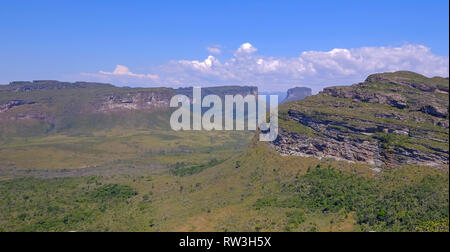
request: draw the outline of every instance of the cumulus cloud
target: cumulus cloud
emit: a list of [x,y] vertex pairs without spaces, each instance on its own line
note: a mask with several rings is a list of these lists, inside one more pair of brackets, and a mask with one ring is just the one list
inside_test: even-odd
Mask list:
[[137,74],[130,71],[128,67],[121,65],[117,65],[114,71],[112,72],[106,72],[101,70],[100,69],[99,74],[105,75],[122,76],[126,76],[140,78],[146,78],[154,80],[160,78],[156,75],[148,74]]
[[[399,47],[365,47],[350,49],[340,48],[327,51],[308,51],[302,52],[296,57],[286,58],[265,56],[257,54],[258,49],[249,43],[243,43],[234,53],[232,57],[221,61],[212,55],[203,60],[173,60],[168,63],[154,68],[153,72],[157,73],[159,77],[158,81],[161,85],[174,86],[254,85],[265,91],[280,91],[296,86],[303,86],[310,87],[316,92],[327,86],[336,85],[347,85],[362,81],[369,75],[374,73],[404,70],[414,71],[427,76],[449,76],[449,57],[434,55],[427,46],[406,44]],[[99,74],[106,76],[128,76],[138,79],[155,81],[157,76],[135,74],[124,68],[118,66],[115,71],[110,73],[101,71]]]
[[[115,84],[129,86],[150,86],[157,85],[161,81],[159,76],[155,74],[138,74],[133,72],[127,67],[123,65],[117,65],[113,71],[111,72],[101,70],[96,73],[80,73],[82,80],[87,81],[102,82]],[[72,77],[72,79],[76,78],[79,81],[79,77]]]
[[433,54],[429,48],[421,45],[411,45],[407,44],[400,47],[366,47],[351,49],[335,49],[328,51],[304,51],[297,57],[287,58],[271,57],[255,54],[258,49],[249,43],[243,43],[235,52],[233,57],[222,62],[212,56],[203,61],[188,61],[184,60],[174,61],[162,67],[159,71],[163,72],[169,69],[177,69],[176,73],[171,70],[170,75],[173,79],[177,76],[184,82],[201,86],[216,85],[255,85],[264,90],[283,90],[296,86],[304,86],[311,87],[316,92],[327,86],[351,84],[364,80],[368,75],[379,72],[386,72],[404,70],[414,71],[429,76],[448,76],[449,68],[449,58]]
[[193,61],[182,60],[178,61],[178,63],[192,69],[197,70],[202,72],[206,72],[212,69],[213,65],[218,65],[221,63],[213,56],[208,56],[208,58],[201,62],[195,60]]
[[238,48],[235,54],[235,55],[250,54],[257,51],[257,48],[256,48],[252,45],[249,43],[244,43]]

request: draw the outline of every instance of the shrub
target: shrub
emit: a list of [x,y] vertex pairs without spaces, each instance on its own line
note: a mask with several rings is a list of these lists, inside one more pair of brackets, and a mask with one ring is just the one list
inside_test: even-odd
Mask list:
[[94,190],[91,195],[94,200],[99,201],[120,200],[122,200],[130,198],[137,195],[138,193],[132,188],[126,185],[113,184],[109,184],[100,187]]

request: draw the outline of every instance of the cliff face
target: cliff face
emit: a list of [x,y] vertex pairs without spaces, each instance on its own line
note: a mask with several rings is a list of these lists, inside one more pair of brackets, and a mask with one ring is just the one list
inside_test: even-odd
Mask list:
[[[170,115],[170,100],[176,94],[183,94],[192,97],[192,88],[173,89],[169,88],[120,88],[107,84],[79,82],[72,83],[53,81],[35,81],[33,82],[13,82],[8,85],[0,85],[0,136],[46,134],[53,131],[62,132],[78,128],[79,132],[125,125],[129,127],[152,127],[156,124],[167,129]],[[257,89],[253,87],[246,87],[230,86],[228,87],[218,87],[202,89],[203,95],[214,94],[221,96],[228,94],[233,95],[240,94],[244,96],[248,94],[257,94]]]
[[312,91],[310,88],[302,87],[294,87],[296,88],[289,89],[287,92],[287,96],[283,101],[282,103],[285,103],[298,100],[301,100],[312,95]]
[[106,113],[137,110],[142,111],[149,111],[161,109],[165,109],[169,108],[171,98],[174,93],[169,90],[151,90],[147,91],[142,90],[137,92],[127,92],[115,94],[103,97],[103,98],[97,101],[92,101],[95,109],[91,112]]
[[283,105],[280,109],[280,133],[278,139],[271,145],[279,152],[284,155],[311,156],[322,158],[332,158],[354,162],[363,162],[385,167],[392,168],[408,164],[412,164],[432,166],[442,166],[448,164],[449,148],[448,90],[449,82],[447,78],[430,78],[409,72],[396,72],[369,76],[365,82],[351,86],[327,88],[319,94],[308,98],[304,100]]
[[90,83],[80,82],[72,83],[53,81],[36,81],[32,82],[13,82],[9,85],[3,86],[0,90],[0,121],[12,121],[22,119],[40,119],[44,121],[51,122],[60,117],[81,114],[112,113],[117,112],[134,110],[145,111],[152,111],[169,107],[169,102],[174,92],[172,89],[160,88],[142,89],[120,88],[108,84]]
[[[241,95],[244,97],[248,95],[252,95],[256,96],[258,95],[258,91],[257,87],[247,86],[219,86],[217,87],[212,87],[202,88],[201,91],[202,98],[203,98],[208,95],[216,95],[220,97],[221,97],[223,101],[225,97],[227,95]],[[193,89],[192,87],[188,87],[186,88],[180,88],[175,90],[176,94],[183,95],[187,96],[192,102],[193,96]]]

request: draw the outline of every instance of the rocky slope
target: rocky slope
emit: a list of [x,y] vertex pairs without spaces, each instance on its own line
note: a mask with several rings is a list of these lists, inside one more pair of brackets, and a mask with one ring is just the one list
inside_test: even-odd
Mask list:
[[449,78],[429,78],[415,73],[403,72],[375,74],[368,77],[365,82],[349,86],[327,88],[319,94],[301,101],[289,103],[280,107],[280,133],[278,139],[271,145],[282,155],[311,156],[374,164],[379,167],[393,168],[408,164],[444,167],[448,165],[449,149],[449,131],[448,102]]
[[302,87],[294,87],[296,88],[289,89],[287,92],[287,96],[283,101],[282,103],[285,103],[298,100],[301,100],[312,95],[312,91],[310,88]]

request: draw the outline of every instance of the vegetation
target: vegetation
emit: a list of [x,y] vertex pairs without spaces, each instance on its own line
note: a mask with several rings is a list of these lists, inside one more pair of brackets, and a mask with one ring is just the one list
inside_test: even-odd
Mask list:
[[174,165],[172,171],[171,169],[172,174],[176,175],[177,176],[184,176],[196,174],[210,167],[213,167],[223,162],[216,159],[211,159],[208,163],[199,165],[189,166],[183,162],[178,162]]
[[138,193],[130,187],[126,185],[112,184],[107,184],[109,185],[102,186],[98,188],[93,191],[91,196],[94,200],[104,202],[112,200],[125,200],[137,195]]
[[448,218],[448,172],[421,167],[408,167],[376,174],[368,167],[364,165],[310,158],[292,157],[282,157],[262,143],[254,141],[241,155],[238,151],[228,159],[222,161],[212,160],[198,152],[187,157],[177,156],[185,163],[201,163],[206,168],[193,175],[173,175],[174,162],[161,171],[129,169],[109,173],[104,170],[101,176],[70,176],[66,178],[54,178],[65,171],[51,171],[52,177],[44,178],[3,178],[0,182],[0,231],[373,231],[434,231],[445,230],[445,222]]
[[[54,89],[29,92],[12,93],[0,86],[0,103],[13,99],[26,100],[31,97],[45,106],[43,112],[62,116],[53,123],[37,122],[20,123],[0,121],[0,231],[414,231],[425,232],[448,231],[449,215],[449,168],[404,165],[394,169],[383,169],[369,164],[292,156],[282,156],[265,143],[257,141],[254,132],[207,131],[197,132],[167,130],[168,111],[153,111],[149,113],[102,114],[88,116],[72,112],[81,110],[82,105],[106,94],[119,94],[138,91],[134,89],[118,90],[110,86],[96,86],[79,90],[67,89],[59,97],[60,91]],[[437,123],[436,118],[426,115],[413,107],[403,110],[384,104],[371,104],[346,98],[319,95],[280,106],[280,124],[282,129],[295,134],[304,134],[312,137],[323,136],[320,131],[299,123],[290,116],[290,112],[300,112],[312,118],[327,122],[326,130],[347,133],[356,139],[377,141],[385,153],[395,152],[400,148],[448,154],[448,129]],[[415,89],[377,81],[370,88],[374,92],[397,88],[399,92],[409,90],[408,102],[418,98]],[[378,125],[388,125],[387,130],[377,129],[371,134],[358,134],[356,129],[372,127],[374,123]],[[441,79],[432,79],[431,87],[446,91]],[[408,127],[408,135],[388,129]],[[29,104],[27,109],[33,109],[36,104]],[[228,92],[228,88],[221,88],[220,92]]]
[[292,209],[294,208],[312,212],[318,211],[323,214],[343,212],[347,214],[352,212],[356,213],[357,223],[362,231],[414,231],[424,223],[432,223],[449,217],[448,212],[448,186],[449,182],[448,177],[429,175],[425,176],[415,183],[400,184],[393,188],[385,187],[386,180],[392,180],[394,175],[388,173],[375,179],[361,177],[336,170],[332,168],[323,168],[317,167],[308,171],[307,174],[288,186],[285,192],[287,199],[280,201],[273,201],[273,199],[261,200],[255,204],[260,207],[262,201],[265,208],[273,206]]
[[[349,145],[364,145],[380,151],[376,154],[382,157],[381,161],[388,167],[392,168],[402,164],[434,162],[438,165],[446,166],[444,161],[448,159],[449,148],[448,109],[448,89],[449,83],[448,78],[430,78],[410,72],[397,72],[371,75],[365,82],[350,86],[330,87],[317,95],[309,97],[303,100],[291,102],[280,106],[280,127],[286,138],[296,135],[301,139],[307,139],[316,142],[320,145],[327,146],[327,141],[337,144],[344,142]],[[363,156],[367,156],[363,153],[342,153],[331,148],[325,150],[329,155],[356,161]],[[315,148],[310,148],[305,152],[312,153]]]
[[420,232],[449,232],[449,220],[450,219],[446,218],[439,221],[432,221],[424,223],[418,227],[417,228],[416,230]]
[[[100,228],[102,217],[121,208],[130,210],[128,205],[136,193],[130,186],[118,184],[101,186],[96,185],[93,181],[97,181],[96,177],[90,178],[48,179],[45,180],[29,178],[0,182],[0,190],[2,197],[0,208],[2,213],[0,216],[0,227],[1,231],[63,231],[78,230],[93,231]],[[147,203],[147,207],[152,206]]]

